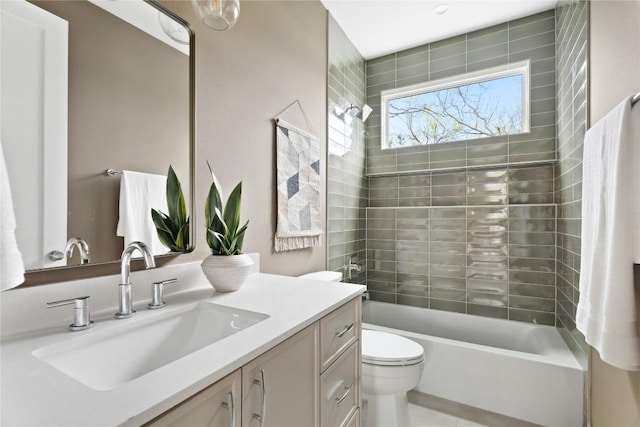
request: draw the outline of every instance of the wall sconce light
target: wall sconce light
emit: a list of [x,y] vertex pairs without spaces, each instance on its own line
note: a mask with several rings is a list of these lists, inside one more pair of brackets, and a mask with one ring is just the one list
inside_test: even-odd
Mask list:
[[232,27],[238,20],[240,12],[240,4],[239,0],[190,0],[194,10],[203,21],[206,26],[214,30],[223,31]]

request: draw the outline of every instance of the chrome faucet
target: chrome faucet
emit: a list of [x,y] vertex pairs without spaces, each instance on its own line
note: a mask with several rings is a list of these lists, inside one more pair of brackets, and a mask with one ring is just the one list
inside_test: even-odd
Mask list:
[[90,261],[90,253],[88,244],[82,238],[78,237],[71,237],[67,242],[62,252],[57,250],[54,250],[48,253],[47,256],[49,260],[54,261],[67,260],[73,256],[74,247],[78,247],[79,253],[80,251],[81,264],[88,264]]
[[73,255],[74,248],[77,247],[80,254],[81,264],[88,264],[90,261],[90,253],[88,244],[82,238],[76,237],[71,237],[67,242],[64,249],[63,254],[64,259],[70,259]]
[[133,316],[135,312],[132,308],[130,273],[130,263],[133,252],[137,250],[143,255],[146,269],[155,268],[155,262],[152,254],[147,245],[141,242],[135,241],[128,244],[124,250],[121,257],[121,280],[119,286],[119,310],[114,316],[119,319],[126,318]]

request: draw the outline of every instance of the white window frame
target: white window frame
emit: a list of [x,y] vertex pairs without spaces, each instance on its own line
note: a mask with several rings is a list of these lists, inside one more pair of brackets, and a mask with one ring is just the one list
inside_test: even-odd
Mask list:
[[[385,90],[381,92],[381,150],[391,150],[418,147],[422,145],[414,145],[402,147],[388,147],[388,105],[389,101],[399,98],[443,90],[459,86],[472,84],[490,80],[518,75],[522,75],[522,110],[523,114],[522,123],[522,134],[530,132],[530,61],[526,60],[508,64],[449,77],[403,87]],[[491,137],[481,137],[477,138],[454,140],[448,142],[476,140],[483,140]]]

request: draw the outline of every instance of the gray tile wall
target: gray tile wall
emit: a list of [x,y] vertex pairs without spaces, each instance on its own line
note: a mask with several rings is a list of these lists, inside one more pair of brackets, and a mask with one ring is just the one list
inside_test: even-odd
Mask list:
[[367,283],[372,299],[402,304],[551,325],[555,325],[555,259],[556,249],[555,206],[553,202],[553,167],[547,165],[534,167],[510,167],[487,170],[469,170],[446,173],[428,172],[417,174],[370,177],[370,207],[367,211]]
[[[583,335],[576,328],[575,322],[579,291],[582,172],[583,141],[588,121],[588,2],[584,0],[561,0],[556,10],[556,64],[558,135],[558,162],[555,169],[555,200],[558,206],[557,231],[557,288],[556,323],[564,339],[583,366],[587,368],[589,351]],[[584,425],[590,425],[590,377],[585,370],[585,390],[583,396]]]
[[[365,61],[333,18],[329,15],[328,69],[328,154],[327,213],[328,269],[344,273],[347,256],[355,256],[364,265],[365,253],[365,210],[368,202],[367,181],[365,174],[365,155],[364,124],[356,119],[344,120],[335,115],[335,106],[344,107],[353,104],[361,106],[365,101]],[[366,275],[363,271],[353,282],[364,283]]]
[[[553,10],[482,30],[372,60],[367,62],[367,103],[375,108],[367,126],[367,171],[369,178],[369,208],[367,212],[367,283],[373,299],[403,304],[551,325],[556,324],[556,210],[554,202],[554,162],[556,158],[555,73],[555,14]],[[388,150],[380,150],[380,94],[382,90],[454,75],[526,59],[531,59],[531,133],[525,135]]]
[[[410,49],[367,61],[366,71],[367,87],[367,104],[373,107],[374,111],[367,122],[367,174],[374,174],[429,170],[454,167],[486,165],[503,165],[521,162],[548,161],[556,158],[555,81],[555,18],[552,10],[546,12],[437,42]],[[524,60],[531,59],[531,132],[527,134],[425,146],[386,150],[381,150],[380,127],[380,94],[382,90],[395,88]]]
[[557,74],[558,98],[557,105],[558,127],[558,162],[556,166],[555,200],[558,205],[558,259],[557,270],[558,304],[557,308],[558,326],[564,328],[566,341],[575,351],[586,357],[587,346],[581,333],[576,330],[575,320],[579,291],[580,243],[583,141],[587,126],[587,33],[588,9],[586,0],[575,1],[561,1],[557,9]]

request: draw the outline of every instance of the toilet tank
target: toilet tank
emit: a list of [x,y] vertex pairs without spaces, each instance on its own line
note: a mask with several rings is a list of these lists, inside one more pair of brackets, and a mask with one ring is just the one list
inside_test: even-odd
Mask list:
[[340,282],[342,279],[342,273],[333,271],[317,271],[319,272],[314,272],[306,274],[299,276],[301,278],[316,280],[325,281],[336,282]]

